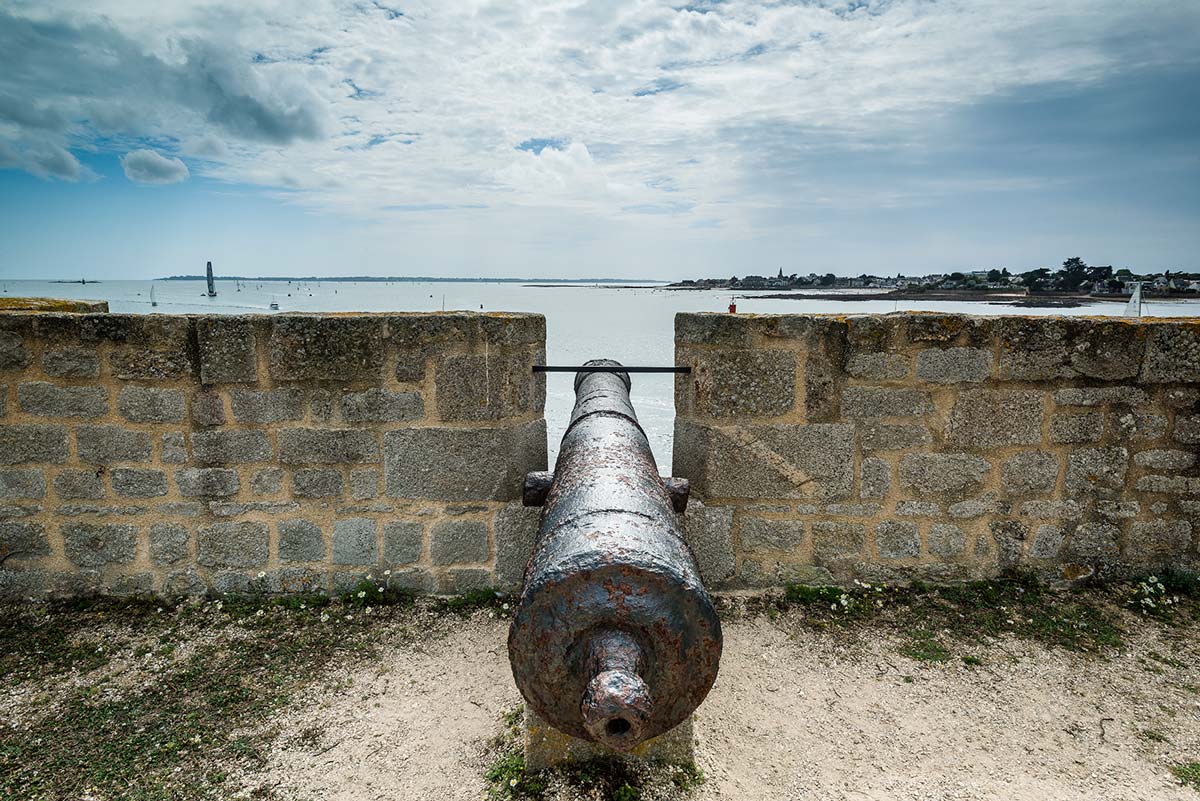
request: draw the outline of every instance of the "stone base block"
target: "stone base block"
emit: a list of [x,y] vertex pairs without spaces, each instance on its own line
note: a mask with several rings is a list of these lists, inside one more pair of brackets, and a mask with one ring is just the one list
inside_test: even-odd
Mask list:
[[691,716],[670,731],[642,743],[629,753],[619,752],[598,744],[576,738],[553,728],[526,706],[523,726],[525,762],[527,771],[536,771],[564,764],[584,762],[595,759],[614,758],[662,762],[681,765],[694,764],[693,716]]

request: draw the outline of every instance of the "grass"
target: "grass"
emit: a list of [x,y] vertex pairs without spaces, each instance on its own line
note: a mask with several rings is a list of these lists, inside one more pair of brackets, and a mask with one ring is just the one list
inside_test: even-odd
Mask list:
[[238,787],[227,787],[231,776],[261,768],[276,736],[269,717],[312,683],[327,679],[326,666],[337,660],[371,661],[377,655],[381,628],[395,624],[399,637],[436,626],[450,611],[459,615],[484,606],[502,607],[502,600],[493,591],[468,598],[418,601],[406,593],[356,588],[339,599],[321,595],[280,598],[245,596],[174,606],[159,600],[86,600],[15,606],[0,611],[0,687],[25,690],[31,699],[0,731],[0,799],[49,799],[85,797],[185,801],[229,797]]
[[940,663],[949,661],[952,655],[929,631],[918,631],[911,634],[911,640],[907,645],[900,647],[900,652],[904,655],[915,661]]
[[564,790],[569,797],[584,797],[598,801],[649,801],[653,799],[685,799],[704,782],[703,772],[693,764],[674,765],[610,759],[598,759],[560,766],[537,772],[527,771],[521,746],[520,727],[523,714],[519,706],[503,715],[503,732],[492,742],[497,755],[483,774],[489,785],[487,798],[491,801],[548,801],[561,796]]
[[[16,798],[68,798],[86,794],[144,799],[206,798],[218,795],[229,769],[260,767],[270,737],[231,734],[285,703],[335,656],[350,650],[368,656],[372,645],[361,640],[361,625],[326,626],[318,619],[278,611],[250,619],[247,634],[193,647],[187,658],[176,658],[174,649],[162,648],[139,657],[152,663],[153,680],[122,686],[119,673],[107,676],[112,659],[138,659],[116,642],[103,649],[110,661],[89,658],[74,668],[80,673],[100,673],[89,681],[69,686],[40,705],[42,714],[30,728],[0,732],[0,796]],[[33,636],[24,638],[18,630],[10,643],[24,652],[24,642],[43,640],[52,633],[65,645],[56,652],[67,656],[77,648],[92,648],[83,619],[52,608],[43,611],[48,620],[27,629]],[[151,638],[191,638],[187,611],[163,610],[160,620],[146,620],[144,631]],[[240,625],[228,616],[207,622],[216,629]],[[222,771],[202,770],[202,765],[221,764]],[[5,683],[13,677],[5,670]]]
[[[1074,651],[1099,653],[1122,646],[1124,621],[1129,611],[1121,605],[1122,589],[1099,588],[1053,591],[1026,574],[1013,574],[997,580],[933,587],[915,583],[907,587],[861,584],[850,588],[789,585],[781,598],[766,602],[776,610],[795,609],[806,623],[820,626],[857,624],[866,621],[896,630],[912,641],[901,650],[918,661],[943,662],[950,658],[950,643],[979,644],[1004,636],[1033,640],[1047,646]],[[975,664],[968,655],[962,661],[969,666]]]
[[1172,774],[1183,784],[1188,786],[1200,792],[1200,762],[1190,762],[1173,765],[1171,769]]
[[[376,660],[380,645],[446,626],[446,620],[482,609],[506,617],[513,599],[485,589],[452,599],[417,598],[379,582],[365,582],[338,596],[242,596],[174,606],[158,600],[86,599],[0,608],[0,686],[6,691],[5,726],[0,727],[0,799],[99,798],[188,801],[231,797],[240,787],[240,777],[261,767],[277,736],[314,737],[320,732],[277,732],[271,716],[316,683],[335,680],[330,665]],[[791,586],[780,596],[720,603],[726,615],[758,611],[789,625],[872,627],[895,632],[900,653],[920,665],[983,669],[980,645],[1002,638],[1025,638],[1053,648],[1101,655],[1122,645],[1125,630],[1148,618],[1163,626],[1195,620],[1200,594],[1194,575],[1165,573],[1155,577],[1178,602],[1149,612],[1129,603],[1130,585],[1052,591],[1026,576],[947,587],[863,585],[847,588]],[[520,710],[505,716],[503,736],[486,776],[492,801],[533,801],[555,797],[556,788],[576,788],[582,796],[626,801],[684,797],[704,779],[695,767],[632,768],[623,762],[599,762],[534,774],[526,771],[516,735]],[[1143,668],[1172,674],[1186,666],[1168,650],[1146,652]],[[1200,789],[1200,764],[1177,765],[1176,775]],[[1158,729],[1145,729],[1142,739],[1160,743]],[[1184,692],[1200,694],[1195,685],[1179,684]],[[913,682],[912,668],[900,673],[904,682]],[[272,798],[268,787],[258,797]]]

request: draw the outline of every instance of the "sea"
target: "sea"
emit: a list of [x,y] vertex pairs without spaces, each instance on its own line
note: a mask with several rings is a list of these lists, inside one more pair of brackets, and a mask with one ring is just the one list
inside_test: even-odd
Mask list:
[[[1072,308],[1017,308],[1005,303],[965,301],[869,300],[790,300],[761,297],[771,292],[666,289],[662,284],[552,284],[469,281],[408,282],[252,281],[216,280],[217,297],[207,297],[203,280],[141,281],[102,281],[84,285],[43,281],[0,280],[0,295],[104,300],[115,313],[162,313],[269,314],[291,312],[368,312],[458,310],[532,312],[543,314],[547,321],[547,364],[577,365],[594,358],[612,358],[626,365],[669,366],[673,364],[673,322],[676,311],[725,312],[735,293],[738,313],[803,313],[876,314],[907,310],[937,311],[987,315],[1122,315],[1126,304],[1118,302],[1090,304]],[[672,374],[633,374],[632,399],[662,472],[670,472],[674,416]],[[574,401],[571,374],[548,374],[546,410],[551,461],[552,465]],[[1143,303],[1143,316],[1200,317],[1200,301],[1161,302],[1152,300]],[[841,295],[861,294],[863,290],[846,290]],[[157,307],[150,305],[152,284]]]

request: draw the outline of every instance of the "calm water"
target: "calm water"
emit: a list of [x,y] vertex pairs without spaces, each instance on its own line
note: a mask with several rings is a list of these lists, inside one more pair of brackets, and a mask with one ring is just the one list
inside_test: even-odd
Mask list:
[[[453,309],[538,312],[546,316],[548,330],[547,357],[550,364],[579,364],[591,358],[612,358],[629,365],[673,365],[673,317],[677,311],[725,311],[730,293],[702,291],[670,291],[655,287],[617,288],[587,285],[540,287],[509,283],[317,283],[245,282],[239,292],[233,282],[217,281],[218,297],[206,298],[202,281],[154,282],[158,308],[151,309],[148,281],[110,281],[87,285],[26,281],[0,281],[0,294],[106,300],[114,313],[270,313],[269,302],[278,301],[281,312],[358,311],[427,311]],[[985,314],[1068,314],[1121,315],[1124,305],[1116,302],[1069,309],[1015,309],[1011,306],[969,302],[801,301],[739,297],[738,311],[757,313],[884,313],[899,310],[920,310]],[[633,375],[633,400],[663,472],[668,472],[671,461],[673,416],[673,379],[671,375]],[[570,374],[548,375],[546,412],[552,463],[574,399]],[[1148,303],[1143,308],[1147,316],[1200,316],[1200,302]]]

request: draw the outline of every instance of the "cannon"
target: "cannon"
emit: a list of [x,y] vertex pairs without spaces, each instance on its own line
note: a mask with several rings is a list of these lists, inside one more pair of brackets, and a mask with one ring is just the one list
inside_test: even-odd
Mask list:
[[630,402],[630,376],[613,360],[588,361],[574,380],[576,400],[553,473],[530,473],[522,496],[526,506],[543,505],[537,541],[524,575],[524,585],[509,632],[508,649],[514,679],[529,707],[551,726],[567,734],[625,752],[683,722],[705,698],[717,675],[722,647],[721,625],[676,518],[688,499],[686,481],[661,479],[648,442]]

